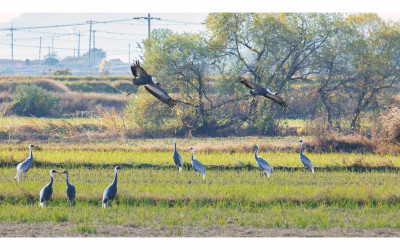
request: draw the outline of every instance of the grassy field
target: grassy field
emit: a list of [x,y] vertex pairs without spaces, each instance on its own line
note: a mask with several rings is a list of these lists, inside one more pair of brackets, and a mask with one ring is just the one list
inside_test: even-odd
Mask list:
[[[47,144],[43,143],[39,145],[39,149],[34,149],[34,165],[44,167],[63,167],[74,168],[87,167],[102,168],[112,165],[122,165],[129,168],[140,168],[144,167],[170,169],[175,168],[172,161],[173,139],[160,139],[158,140],[132,140],[131,144],[112,143],[74,144],[57,144],[53,143]],[[257,138],[252,137],[237,139],[187,139],[179,140],[177,148],[183,158],[186,170],[190,168],[191,146],[195,147],[195,157],[210,170],[221,169],[238,169],[255,167],[254,152],[252,148],[257,142],[260,146],[260,156],[266,160],[277,170],[294,170],[302,167],[299,157],[299,144],[295,138],[286,138],[282,141],[277,138]],[[390,170],[397,171],[400,164],[400,158],[395,155],[388,155],[352,153],[313,153],[306,150],[306,154],[312,161],[317,170],[335,171],[350,170],[371,171]],[[0,165],[4,167],[14,167],[26,158],[28,153],[26,144],[0,144]]]
[[38,208],[38,198],[41,187],[48,183],[49,176],[48,169],[33,168],[30,172],[30,177],[26,182],[15,183],[13,179],[15,169],[2,169],[0,186],[0,221],[10,223],[38,223],[53,222],[58,223],[69,222],[67,230],[93,234],[97,233],[97,228],[103,225],[116,225],[133,224],[137,227],[164,227],[169,229],[171,235],[179,235],[184,227],[225,227],[284,228],[304,228],[326,229],[331,228],[356,229],[399,228],[400,188],[397,184],[397,173],[353,173],[349,172],[333,173],[327,172],[318,174],[315,178],[309,173],[305,175],[300,172],[288,172],[276,173],[268,180],[260,178],[257,171],[209,171],[205,182],[195,175],[193,171],[185,171],[179,174],[172,170],[131,169],[121,171],[119,175],[118,196],[111,209],[101,209],[101,199],[103,190],[113,179],[113,169],[94,170],[84,169],[70,169],[70,180],[77,188],[77,207],[69,208],[64,193],[66,184],[63,175],[55,175],[54,192],[49,207],[45,209]]
[[[104,226],[110,229],[124,227],[144,230],[143,235],[155,235],[147,232],[161,232],[167,236],[203,235],[203,230],[214,228],[221,230],[220,235],[232,235],[239,230],[288,230],[347,230],[397,230],[400,226],[400,188],[397,171],[400,161],[398,156],[388,155],[333,153],[306,153],[316,167],[316,174],[305,173],[300,168],[298,149],[291,152],[267,151],[259,154],[276,169],[270,179],[261,179],[255,165],[254,154],[250,147],[257,138],[241,138],[236,153],[228,150],[213,151],[209,144],[225,144],[229,147],[227,140],[209,139],[178,140],[178,148],[186,164],[184,169],[179,175],[172,163],[172,140],[138,140],[135,145],[123,145],[116,143],[88,144],[84,145],[42,144],[34,152],[34,165],[29,172],[28,180],[18,183],[14,181],[16,163],[26,159],[28,152],[24,144],[0,144],[0,224],[7,225],[57,225],[62,228],[62,235],[105,235]],[[77,187],[77,206],[70,208],[65,197],[65,175],[55,175],[54,191],[49,208],[39,209],[38,202],[40,189],[49,182],[49,172],[50,168],[70,170],[70,181]],[[125,167],[119,174],[118,195],[111,209],[101,209],[102,192],[114,179],[113,166],[118,164]],[[206,181],[202,180],[190,167],[190,153],[189,148],[192,144],[201,149],[194,155],[206,166]]]

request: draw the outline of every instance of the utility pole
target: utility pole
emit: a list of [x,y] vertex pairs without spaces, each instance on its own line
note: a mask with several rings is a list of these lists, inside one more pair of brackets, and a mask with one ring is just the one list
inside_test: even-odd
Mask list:
[[91,57],[91,42],[92,28],[92,20],[90,20],[90,30],[89,34],[90,32],[89,41],[89,53],[88,51],[89,55],[89,65],[90,67]]
[[80,32],[79,30],[78,39],[78,53],[77,51],[78,55],[78,60],[80,57]]
[[14,32],[13,24],[11,24],[11,30],[10,28],[11,32],[11,55],[12,61],[13,63],[14,56],[13,49],[14,45],[13,40],[14,40],[13,37],[13,30]]
[[137,20],[140,19],[144,19],[146,20],[147,18],[148,24],[148,38],[150,41],[151,25],[151,20],[159,20],[162,18],[151,17],[150,14],[149,12],[147,17],[138,17],[132,18]]
[[52,56],[50,57],[54,57],[54,39],[52,35]]
[[151,27],[150,29],[151,24],[150,19],[151,21],[150,13],[148,13],[148,18],[147,16],[148,24],[148,39],[150,39],[150,35]]
[[39,47],[39,64],[41,64],[41,45],[42,45],[41,41],[41,37],[40,36]]
[[94,51],[93,56],[93,71],[95,75],[96,69],[96,63],[95,59],[96,55],[95,42],[95,32],[97,31],[93,30],[93,53]]

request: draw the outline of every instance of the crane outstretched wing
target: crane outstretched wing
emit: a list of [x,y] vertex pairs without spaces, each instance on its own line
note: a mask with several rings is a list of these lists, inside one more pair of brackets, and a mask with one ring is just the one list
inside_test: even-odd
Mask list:
[[131,69],[133,76],[140,78],[141,77],[147,77],[148,75],[146,71],[141,67],[139,61],[134,62],[131,66]]
[[288,106],[288,104],[280,97],[276,94],[274,94],[270,92],[269,93],[264,95],[264,97],[268,98],[269,99],[270,99],[276,103],[277,103],[284,108],[287,108]]
[[149,83],[144,86],[147,91],[158,99],[164,103],[165,103],[171,108],[175,106],[177,102],[177,100],[172,99],[164,89],[163,89],[158,85],[151,83]]
[[245,80],[247,79],[241,78],[239,81],[245,86],[250,89],[257,90],[263,90],[263,88],[259,85],[252,82]]

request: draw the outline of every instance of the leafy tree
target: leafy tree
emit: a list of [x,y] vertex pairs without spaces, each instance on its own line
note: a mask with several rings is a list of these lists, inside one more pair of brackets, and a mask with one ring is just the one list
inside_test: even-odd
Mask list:
[[350,30],[350,34],[348,38],[348,51],[351,55],[350,60],[350,64],[355,79],[351,84],[347,86],[347,90],[351,93],[355,102],[351,122],[351,128],[356,129],[360,128],[360,120],[362,113],[366,111],[372,105],[378,106],[383,101],[378,98],[385,90],[390,90],[394,84],[398,82],[400,75],[400,28],[399,23],[386,23],[375,14],[359,14],[355,15],[351,15],[345,20]]
[[50,58],[46,58],[44,62],[45,65],[55,66],[58,65],[59,61],[55,58],[49,57]]
[[[211,41],[216,44],[225,47],[225,55],[231,58],[232,62],[231,67],[235,68],[237,74],[249,74],[253,81],[280,93],[284,92],[288,87],[289,82],[298,80],[309,81],[312,74],[311,67],[312,63],[311,58],[333,33],[334,29],[332,25],[338,17],[332,14],[318,14],[312,13],[308,14],[288,13],[281,14],[259,13],[211,13],[205,22],[211,33]],[[277,126],[279,121],[266,121],[264,112],[271,112],[275,115],[269,115],[268,119],[279,118],[282,114],[281,108],[259,98],[254,98],[248,108],[248,120],[255,126],[261,126],[263,131],[269,131]]]
[[[235,102],[235,97],[220,96],[220,93],[216,92],[213,86],[215,72],[214,67],[221,62],[220,54],[221,48],[215,44],[211,44],[205,34],[192,34],[188,33],[180,34],[175,34],[168,30],[154,30],[151,36],[151,40],[145,40],[145,64],[149,72],[153,74],[160,82],[162,87],[170,91],[178,91],[180,95],[179,99],[185,103],[175,109],[176,115],[181,121],[183,125],[183,130],[195,134],[209,134],[230,127],[241,115],[231,113],[229,114],[223,111],[224,106]],[[224,119],[220,119],[221,115],[230,117]],[[167,84],[174,83],[173,86]]]

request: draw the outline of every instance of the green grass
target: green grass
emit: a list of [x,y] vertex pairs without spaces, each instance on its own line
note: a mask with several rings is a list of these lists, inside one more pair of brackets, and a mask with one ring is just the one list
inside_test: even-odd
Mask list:
[[[59,147],[53,150],[49,148],[34,151],[34,164],[38,165],[78,167],[84,166],[93,167],[101,167],[118,164],[133,167],[145,167],[152,166],[173,168],[172,154],[173,150],[172,143],[162,148],[170,147],[170,151],[148,151],[143,147],[138,145],[135,151],[135,146],[130,146],[118,147],[116,150],[111,147],[110,149],[100,148],[91,150],[75,148],[68,149]],[[393,155],[363,154],[356,153],[305,153],[310,158],[317,170],[331,169],[366,168],[398,168],[400,165],[400,157]],[[206,168],[212,168],[216,166],[221,169],[233,167],[239,167],[256,166],[253,152],[195,152],[195,157],[204,164]],[[259,152],[260,156],[270,163],[274,167],[278,169],[287,167],[291,168],[302,167],[298,152],[287,152]],[[0,147],[0,165],[11,167],[24,160],[29,155],[26,149],[17,150],[14,148]],[[182,156],[187,168],[189,167],[191,155],[189,142],[187,145],[178,147],[179,152]]]
[[0,221],[5,222],[33,223],[52,222],[67,222],[73,225],[72,230],[84,233],[96,233],[96,225],[104,224],[115,225],[133,223],[138,226],[162,226],[179,229],[184,226],[248,226],[262,228],[330,228],[334,227],[360,229],[377,228],[399,228],[400,224],[400,187],[397,183],[397,173],[364,173],[342,172],[336,173],[328,172],[318,173],[315,178],[309,172],[305,175],[300,172],[276,172],[269,180],[260,179],[258,171],[208,171],[205,183],[191,171],[185,171],[178,175],[175,171],[170,170],[130,169],[119,172],[118,195],[111,209],[101,209],[101,200],[103,189],[113,181],[113,169],[102,170],[70,169],[70,181],[77,187],[77,206],[70,208],[65,197],[65,175],[55,175],[54,192],[49,207],[43,209],[38,206],[39,191],[49,180],[49,170],[32,168],[28,182],[15,183],[13,179],[15,169],[3,169],[0,178]]
[[[71,231],[86,234],[96,234],[103,225],[118,225],[133,224],[139,227],[165,227],[172,234],[180,235],[184,226],[209,227],[222,227],[226,226],[268,228],[311,228],[322,229],[338,227],[348,229],[400,228],[400,188],[397,171],[400,161],[398,156],[390,155],[343,153],[306,153],[316,167],[316,174],[291,171],[301,166],[297,149],[285,152],[275,151],[261,151],[260,155],[276,168],[270,179],[260,178],[258,170],[247,166],[256,166],[251,146],[258,140],[273,144],[283,141],[276,138],[250,138],[239,138],[235,143],[228,139],[179,139],[178,148],[186,164],[183,171],[178,175],[172,160],[173,141],[169,139],[161,140],[134,140],[132,146],[118,143],[68,144],[43,143],[34,152],[34,165],[29,171],[28,180],[18,183],[14,181],[16,164],[28,156],[25,144],[0,144],[0,222],[33,223],[55,222],[68,224]],[[38,203],[40,189],[49,182],[49,172],[51,168],[61,171],[68,168],[71,181],[77,188],[77,205],[71,209],[65,197],[65,175],[55,174],[54,191],[48,208],[39,208]],[[113,166],[119,164],[125,168],[118,175],[118,194],[111,209],[101,209],[101,200],[104,189],[111,183],[114,177]],[[195,153],[196,158],[204,164],[207,172],[205,182],[190,167],[190,145],[195,145],[200,151]],[[224,150],[214,151],[213,145],[225,145]],[[353,171],[356,166],[364,166],[365,172]],[[236,151],[232,151],[237,143],[241,145]]]

